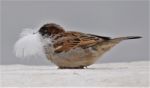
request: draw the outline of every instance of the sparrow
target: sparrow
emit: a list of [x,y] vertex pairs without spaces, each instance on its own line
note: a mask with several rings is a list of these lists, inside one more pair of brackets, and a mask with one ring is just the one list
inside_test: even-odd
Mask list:
[[113,47],[119,43],[124,40],[134,39],[138,39],[142,37],[140,36],[133,36],[121,37],[113,38],[91,34],[74,31],[65,31],[65,29],[59,25],[55,23],[48,23],[46,24],[45,24],[35,33],[25,35],[18,40],[15,46],[16,51],[16,55],[21,57],[23,56],[27,56],[31,55],[36,54],[39,52],[37,51],[44,53],[44,54],[47,58],[49,60],[56,65],[61,69],[82,69],[95,63],[102,55],[108,51]]

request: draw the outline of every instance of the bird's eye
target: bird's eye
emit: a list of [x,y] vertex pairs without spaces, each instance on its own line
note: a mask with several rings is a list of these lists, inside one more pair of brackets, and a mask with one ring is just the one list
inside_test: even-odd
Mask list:
[[48,30],[44,30],[44,32],[48,32]]

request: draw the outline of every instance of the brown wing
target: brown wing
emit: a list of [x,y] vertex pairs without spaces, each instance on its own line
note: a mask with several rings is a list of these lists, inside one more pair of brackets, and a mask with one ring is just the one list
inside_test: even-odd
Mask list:
[[111,38],[107,37],[104,37],[90,34],[86,34],[78,32],[66,32],[61,38],[56,40],[57,42],[54,43],[55,52],[58,53],[65,51],[67,51],[74,48],[80,47],[84,48],[92,46],[105,40],[109,40]]

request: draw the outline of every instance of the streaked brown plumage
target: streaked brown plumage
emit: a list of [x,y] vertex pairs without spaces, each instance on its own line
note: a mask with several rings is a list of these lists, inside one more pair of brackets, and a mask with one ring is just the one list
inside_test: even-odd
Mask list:
[[123,40],[132,39],[137,39],[142,37],[137,36],[121,37],[112,39],[109,37],[100,36],[96,35],[83,33],[79,32],[71,31],[66,31],[60,26],[56,24],[52,23],[48,24],[46,24],[40,28],[39,32],[43,37],[44,38],[50,38],[52,42],[44,46],[45,48],[45,52],[48,59],[50,60],[60,68],[83,68],[88,66],[96,62],[98,58],[102,56],[104,53],[108,51],[114,46]]

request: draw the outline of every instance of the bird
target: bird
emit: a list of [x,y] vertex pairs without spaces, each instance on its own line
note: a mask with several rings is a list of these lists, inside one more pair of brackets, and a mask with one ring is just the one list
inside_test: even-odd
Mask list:
[[63,27],[58,24],[54,23],[46,23],[40,27],[36,33],[35,32],[31,34],[27,34],[20,38],[15,45],[16,55],[16,56],[21,57],[33,55],[38,53],[38,51],[44,53],[44,54],[48,60],[49,60],[57,66],[58,66],[59,69],[83,69],[93,64],[101,57],[107,52],[122,41],[125,40],[136,39],[143,38],[140,36],[134,36],[120,37],[114,38],[87,33],[80,32],[76,31],[66,31]]

